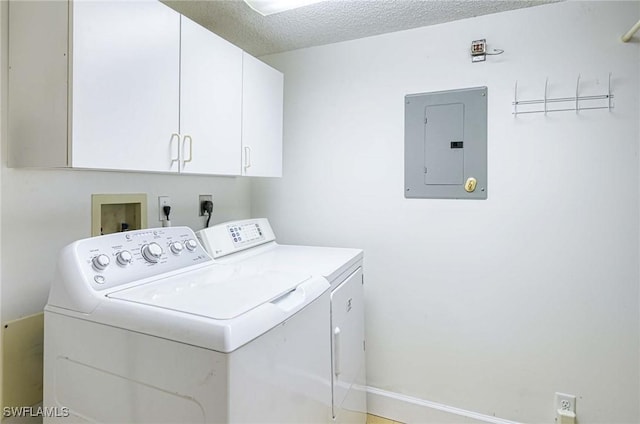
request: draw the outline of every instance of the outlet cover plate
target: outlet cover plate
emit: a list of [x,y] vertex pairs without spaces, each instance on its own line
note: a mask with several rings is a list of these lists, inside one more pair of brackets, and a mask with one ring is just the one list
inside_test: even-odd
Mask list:
[[576,396],[569,394],[557,392],[555,394],[555,410],[567,410],[573,412],[575,415],[576,409]]

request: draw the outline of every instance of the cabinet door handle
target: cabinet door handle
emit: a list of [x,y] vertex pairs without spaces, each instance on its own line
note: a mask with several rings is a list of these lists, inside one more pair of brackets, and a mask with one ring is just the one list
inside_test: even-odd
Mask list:
[[183,157],[184,155],[184,149],[188,139],[189,143],[189,158],[184,160],[183,163],[187,163],[192,161],[193,157],[193,141],[191,136],[186,134],[183,138]]
[[170,150],[173,152],[174,139],[176,142],[175,146],[176,146],[175,152],[176,154],[174,158],[172,154],[171,160],[171,164],[172,164],[179,161],[179,149],[180,135],[176,133],[172,133],[170,140]]
[[245,163],[244,168],[246,169],[251,167],[251,148],[250,146],[246,146],[244,147],[245,151]]
[[340,337],[341,331],[339,327],[335,327],[333,334],[334,340],[334,348],[333,352],[334,358],[333,356],[334,362],[334,373],[337,377],[341,373],[340,364],[340,352],[341,348],[340,343]]

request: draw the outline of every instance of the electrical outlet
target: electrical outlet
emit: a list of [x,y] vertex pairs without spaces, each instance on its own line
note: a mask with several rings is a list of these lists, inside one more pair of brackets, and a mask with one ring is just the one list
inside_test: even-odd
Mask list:
[[163,207],[166,206],[171,206],[171,201],[169,196],[159,196],[158,199],[158,213],[159,221],[163,221],[167,219],[164,213]]
[[482,39],[480,40],[476,40],[472,41],[471,50],[472,62],[477,62],[486,60],[486,39]]
[[575,415],[576,409],[576,396],[568,394],[556,392],[555,395],[555,406],[556,410],[560,410],[569,411],[573,412]]
[[486,52],[486,39],[481,39],[483,40],[476,40],[472,41],[471,50],[471,54],[474,55],[485,54]]
[[211,195],[199,195],[199,199],[198,206],[199,216],[205,216],[207,215],[203,208],[203,202],[208,201],[214,202],[213,201],[213,196]]

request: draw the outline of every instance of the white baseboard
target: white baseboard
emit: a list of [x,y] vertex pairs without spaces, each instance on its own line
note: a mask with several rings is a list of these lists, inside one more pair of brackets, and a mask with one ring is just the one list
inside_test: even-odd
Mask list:
[[367,407],[368,413],[404,423],[445,424],[475,424],[479,423],[502,424],[522,424],[517,422],[486,415],[429,401],[368,386],[367,391]]

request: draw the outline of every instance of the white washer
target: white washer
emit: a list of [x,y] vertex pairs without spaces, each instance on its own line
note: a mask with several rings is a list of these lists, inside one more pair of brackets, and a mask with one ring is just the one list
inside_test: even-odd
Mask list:
[[69,417],[52,417],[77,422],[169,422],[184,423],[327,422],[331,420],[330,367],[326,360],[330,344],[325,323],[329,318],[330,291],[326,279],[299,272],[255,269],[238,264],[216,264],[197,241],[193,231],[184,226],[113,234],[76,241],[61,251],[45,314],[44,379],[44,406]]
[[259,218],[224,223],[195,232],[203,245],[218,264],[240,264],[260,272],[298,272],[326,277],[331,286],[331,318],[325,322],[331,332],[329,336],[331,343],[331,361],[332,373],[332,408],[334,421],[344,423],[364,423],[366,418],[365,340],[364,327],[363,252],[359,249],[286,245],[279,245],[267,219]]

